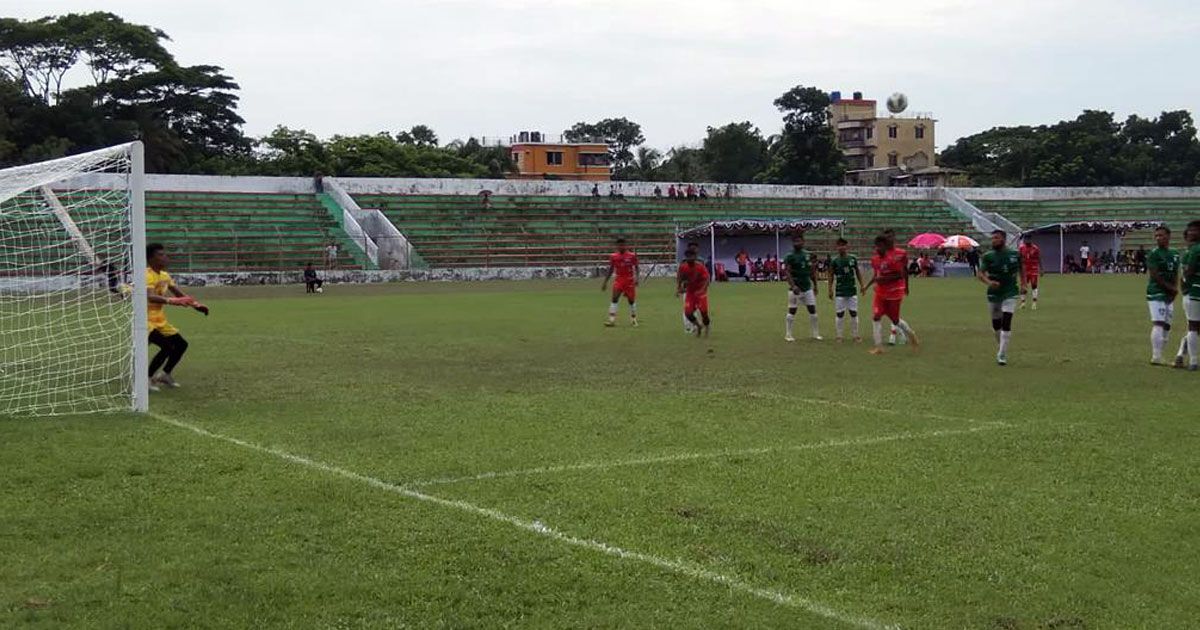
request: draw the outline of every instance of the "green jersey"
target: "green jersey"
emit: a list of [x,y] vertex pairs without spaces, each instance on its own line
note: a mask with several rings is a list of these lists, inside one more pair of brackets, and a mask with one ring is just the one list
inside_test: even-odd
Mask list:
[[[1179,252],[1160,247],[1151,251],[1146,258],[1146,264],[1149,271],[1156,272],[1159,278],[1171,287],[1177,286],[1181,265],[1181,258]],[[1152,275],[1147,284],[1147,301],[1167,301],[1171,298],[1164,289]]]
[[1015,298],[1019,295],[1018,276],[1021,266],[1018,252],[1006,247],[1000,250],[992,250],[985,253],[981,261],[981,269],[987,276],[991,280],[998,283],[998,287],[989,286],[987,290],[987,298],[989,302],[1002,302],[1006,300]]
[[1187,274],[1187,271],[1190,267],[1195,266],[1194,272],[1188,275],[1183,278],[1184,288],[1189,298],[1196,300],[1200,300],[1200,242],[1188,248],[1183,258],[1181,265],[1183,273]]
[[792,281],[801,292],[809,291],[812,287],[812,266],[809,253],[806,250],[794,251],[783,258],[783,262],[787,267],[791,276]]
[[832,259],[831,269],[835,282],[835,296],[840,297],[848,297],[858,295],[856,274],[858,267],[858,260],[855,255],[850,254],[844,257],[840,256]]

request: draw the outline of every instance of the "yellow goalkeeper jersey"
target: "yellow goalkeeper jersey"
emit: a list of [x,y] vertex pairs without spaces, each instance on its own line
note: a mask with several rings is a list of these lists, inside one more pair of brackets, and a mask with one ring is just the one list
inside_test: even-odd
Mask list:
[[[146,272],[146,286],[149,294],[164,297],[172,297],[171,289],[175,284],[169,273],[164,270],[157,272],[152,268],[147,267]],[[169,323],[164,310],[166,304],[150,302],[148,306],[148,327],[150,331],[157,331],[163,335],[170,336],[178,333],[178,330]]]

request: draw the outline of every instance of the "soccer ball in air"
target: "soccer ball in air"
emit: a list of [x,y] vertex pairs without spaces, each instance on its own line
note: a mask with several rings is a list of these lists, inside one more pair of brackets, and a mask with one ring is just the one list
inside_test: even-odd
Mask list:
[[908,103],[907,96],[900,92],[896,92],[888,97],[886,104],[888,111],[893,114],[897,114],[901,113],[907,109]]

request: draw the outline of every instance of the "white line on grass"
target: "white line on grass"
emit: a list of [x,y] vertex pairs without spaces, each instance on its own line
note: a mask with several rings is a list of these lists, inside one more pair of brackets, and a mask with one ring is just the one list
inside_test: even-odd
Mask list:
[[796,403],[817,405],[822,404],[840,407],[852,410],[908,417],[915,416],[930,419],[977,424],[983,422],[974,418],[950,416],[925,412],[915,412],[911,410],[903,409],[876,407],[835,400],[814,398],[800,398],[788,395],[778,394],[772,392],[721,390],[714,393],[736,396],[737,395]]
[[827,448],[864,446],[896,441],[926,439],[975,433],[1010,428],[1011,424],[995,422],[964,429],[946,429],[921,432],[906,432],[872,437],[824,441],[787,446],[750,448],[737,450],[727,449],[714,451],[688,452],[623,460],[597,461],[490,472],[454,477],[436,478],[405,483],[406,487],[441,485],[519,476],[524,476],[647,465],[665,464],[697,460],[813,450]]
[[438,497],[332,465],[281,450],[213,432],[192,424],[156,414],[149,414],[154,418],[167,424],[190,431],[201,436],[221,441],[307,467],[371,486],[378,489],[412,499],[493,519],[565,544],[595,551],[621,559],[643,563],[695,579],[725,586],[735,591],[786,606],[807,611],[813,614],[849,625],[875,630],[893,629],[897,626],[841,611],[807,598],[772,589],[755,586],[738,578],[715,572],[684,560],[673,560],[649,554],[628,550],[599,541],[575,537],[551,528],[536,520],[531,521],[463,501]]

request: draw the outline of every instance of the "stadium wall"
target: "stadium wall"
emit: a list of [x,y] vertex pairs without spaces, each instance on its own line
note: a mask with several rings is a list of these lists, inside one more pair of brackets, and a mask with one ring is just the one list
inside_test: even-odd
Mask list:
[[[608,269],[599,267],[531,267],[497,268],[453,268],[394,270],[342,270],[320,271],[319,276],[328,284],[366,284],[396,282],[453,281],[491,281],[504,280],[517,281],[541,279],[578,279],[601,278]],[[294,284],[303,284],[302,272],[279,272],[172,273],[172,277],[180,284],[186,286],[248,286]],[[676,271],[674,265],[664,265],[652,266],[646,277],[672,277]]]

